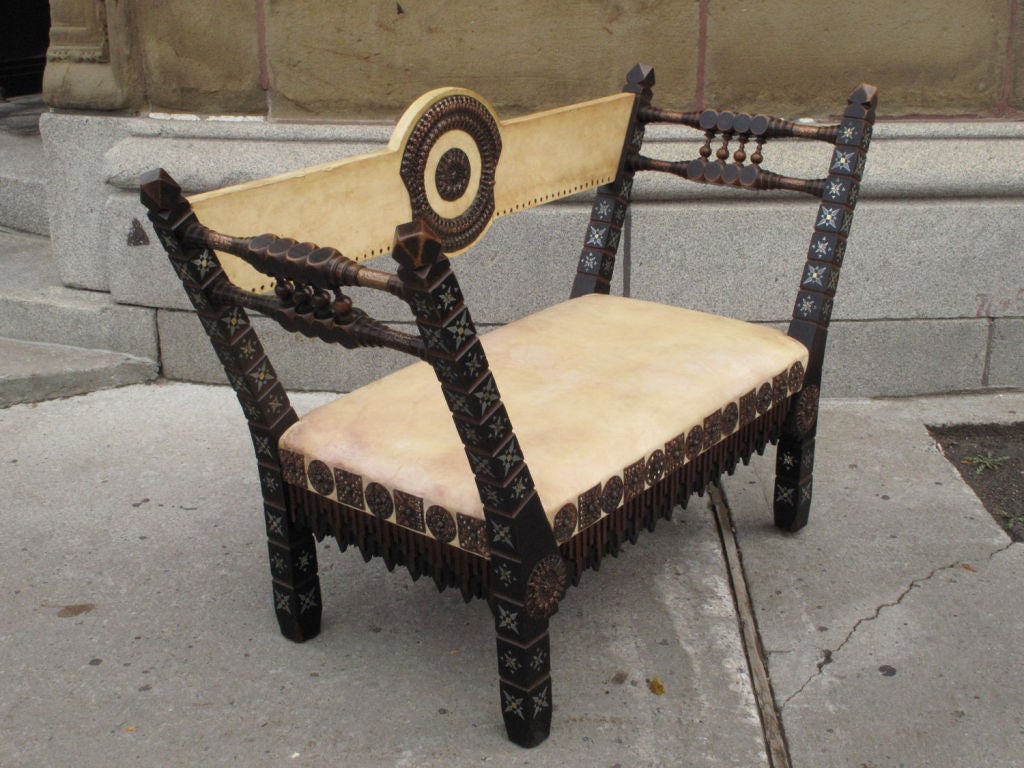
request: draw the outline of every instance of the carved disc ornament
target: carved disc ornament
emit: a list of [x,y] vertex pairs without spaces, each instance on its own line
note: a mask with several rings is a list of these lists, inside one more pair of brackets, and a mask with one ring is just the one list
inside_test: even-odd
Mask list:
[[533,568],[527,582],[525,603],[527,614],[533,618],[548,617],[554,613],[560,600],[565,596],[568,580],[568,571],[564,560],[559,554],[552,554],[540,560]]
[[435,173],[435,183],[439,194],[446,201],[455,201],[462,197],[468,187],[471,180],[471,165],[470,160],[466,152],[456,146],[445,152],[439,160]]
[[819,388],[813,385],[809,385],[799,392],[794,403],[795,410],[794,421],[797,433],[802,438],[808,436],[812,431],[816,423],[818,412]]
[[498,125],[489,109],[482,102],[468,94],[456,93],[441,98],[426,110],[413,127],[403,152],[400,173],[410,198],[413,219],[425,220],[441,242],[445,252],[457,251],[470,245],[489,225],[495,210],[494,193],[495,173],[502,146]]

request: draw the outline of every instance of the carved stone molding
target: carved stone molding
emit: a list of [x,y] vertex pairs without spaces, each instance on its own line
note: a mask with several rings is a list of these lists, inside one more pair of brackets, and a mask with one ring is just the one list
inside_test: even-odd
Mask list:
[[50,0],[51,12],[50,45],[46,59],[52,62],[106,63],[110,61],[106,6],[104,0]]

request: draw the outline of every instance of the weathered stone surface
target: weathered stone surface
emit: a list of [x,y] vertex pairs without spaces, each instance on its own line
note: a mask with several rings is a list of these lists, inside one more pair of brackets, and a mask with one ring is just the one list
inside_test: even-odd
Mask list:
[[982,319],[948,319],[944,320],[882,320],[832,323],[828,339],[822,395],[829,397],[884,397],[968,390],[982,387],[988,334],[987,321]]
[[659,1],[636,4],[597,3],[574,0],[555,4],[534,2],[491,4],[460,0],[438,4],[415,3],[326,3],[314,0],[267,3],[267,42],[272,85],[270,114],[275,117],[396,117],[422,92],[443,85],[460,85],[484,94],[499,111],[530,111],[620,91],[627,72],[640,58],[655,67],[664,102],[675,105],[693,101],[697,64],[698,4]]
[[705,104],[710,105],[742,105],[746,108],[796,116],[820,116],[838,113],[830,94],[844,96],[862,80],[880,85],[883,114],[988,114],[1002,98],[1003,53],[1006,49],[1010,12],[1006,0],[980,0],[976,2],[913,0],[897,3],[886,0],[868,0],[853,4],[777,2],[755,0],[742,5],[742,24],[735,4],[714,0],[709,5]]
[[215,114],[224,113],[260,113],[266,111],[266,98],[260,84],[258,32],[257,20],[252,0],[220,0],[215,3],[197,3],[186,0],[167,0],[159,3],[135,3],[136,40],[146,77],[146,91],[151,108]]
[[147,382],[156,378],[158,367],[155,361],[110,351],[80,348],[47,343],[21,341],[0,337],[0,409],[19,403],[33,403],[60,397],[67,397],[97,390]]
[[1019,318],[999,318],[994,321],[990,343],[989,366],[987,385],[995,386],[1024,387],[1024,319]]

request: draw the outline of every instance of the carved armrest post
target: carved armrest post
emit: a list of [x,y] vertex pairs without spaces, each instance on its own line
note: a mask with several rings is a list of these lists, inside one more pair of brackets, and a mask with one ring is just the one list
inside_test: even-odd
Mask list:
[[409,303],[473,471],[483,504],[490,561],[490,601],[496,622],[503,713],[512,739],[531,746],[546,737],[550,721],[550,656],[547,623],[565,592],[569,575],[520,448],[456,278],[437,241],[421,221],[397,227],[393,252]]
[[638,63],[629,73],[623,91],[637,95],[629,121],[621,160],[615,180],[598,188],[593,205],[570,296],[572,298],[593,293],[609,294],[616,256],[626,219],[635,171],[630,158],[639,153],[644,137],[644,124],[639,118],[639,109],[650,104],[655,77],[653,68]]
[[247,420],[259,469],[274,582],[275,609],[283,634],[297,642],[315,636],[319,630],[321,602],[314,540],[309,531],[295,524],[287,505],[277,440],[298,419],[244,309],[220,298],[230,285],[212,249],[186,244],[185,231],[198,221],[179,185],[162,168],[147,173],[140,181],[140,196],[156,233],[187,293],[235,392]]

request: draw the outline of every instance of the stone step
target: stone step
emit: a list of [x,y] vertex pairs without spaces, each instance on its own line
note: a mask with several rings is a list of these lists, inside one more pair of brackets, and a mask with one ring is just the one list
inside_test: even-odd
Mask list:
[[68,346],[111,351],[156,361],[158,352],[155,309],[116,304],[107,293],[70,289],[59,282],[48,238],[0,228],[0,262],[4,276],[0,284],[0,336],[15,340],[54,343]]
[[49,223],[45,181],[47,172],[43,149],[38,129],[39,114],[46,108],[39,96],[30,96],[0,102],[0,226],[31,233],[44,235],[49,233]]
[[154,361],[121,353],[38,342],[30,342],[0,337],[0,408],[22,403],[30,403],[82,394],[92,391],[152,381],[158,375],[158,367]]

